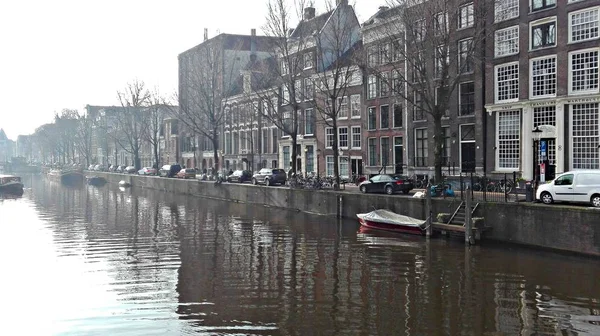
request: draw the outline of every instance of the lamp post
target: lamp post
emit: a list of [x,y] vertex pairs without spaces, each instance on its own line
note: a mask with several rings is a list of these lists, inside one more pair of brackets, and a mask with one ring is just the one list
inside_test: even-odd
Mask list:
[[537,189],[538,180],[540,176],[539,165],[539,160],[538,156],[539,150],[539,144],[543,131],[539,129],[539,126],[536,126],[534,130],[532,131],[533,135],[533,169],[534,191],[536,187]]
[[318,148],[316,150],[317,155],[316,159],[316,163],[317,177],[321,176],[320,175],[319,164],[319,162],[321,152],[321,150],[322,149]]

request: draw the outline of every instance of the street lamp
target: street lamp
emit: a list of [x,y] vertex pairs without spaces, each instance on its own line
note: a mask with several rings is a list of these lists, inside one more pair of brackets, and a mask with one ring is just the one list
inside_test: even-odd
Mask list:
[[536,126],[534,130],[532,131],[533,135],[533,165],[534,183],[534,187],[537,187],[538,180],[540,175],[539,167],[539,160],[538,156],[539,152],[539,144],[543,131],[538,127],[540,126]]
[[321,176],[320,175],[319,170],[319,162],[321,151],[320,147],[319,149],[318,147],[316,150],[317,155],[316,156],[316,165],[317,177]]

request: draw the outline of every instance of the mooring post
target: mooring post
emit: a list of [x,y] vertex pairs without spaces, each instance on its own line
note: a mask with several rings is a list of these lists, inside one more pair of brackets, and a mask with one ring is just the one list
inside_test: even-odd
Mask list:
[[342,218],[343,214],[343,198],[341,194],[339,194],[338,197],[337,218]]
[[426,234],[427,238],[432,236],[432,212],[431,199],[432,197],[431,192],[431,188],[429,183],[427,183],[425,192],[426,198],[426,216],[427,220]]
[[[465,202],[465,210],[464,208],[465,214],[465,244],[469,244],[473,243],[472,238],[472,220],[471,216],[472,206],[472,201],[471,197],[466,197]],[[468,196],[469,192],[470,187],[467,187],[467,194]]]

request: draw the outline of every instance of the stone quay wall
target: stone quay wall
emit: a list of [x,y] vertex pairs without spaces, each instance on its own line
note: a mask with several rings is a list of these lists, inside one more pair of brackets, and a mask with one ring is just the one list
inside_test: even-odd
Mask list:
[[[93,175],[105,177],[109,183],[115,184],[123,180],[129,182],[133,188],[143,188],[231,202],[285,209],[293,211],[355,219],[357,214],[383,208],[408,216],[426,219],[425,199],[347,192],[321,191],[259,186],[244,184],[216,183],[209,181],[188,180],[94,172]],[[491,229],[484,234],[484,239],[587,255],[600,257],[600,209],[558,205],[550,205],[522,203],[480,203],[474,216],[483,217],[485,226]],[[432,201],[432,210],[434,217],[438,213],[452,213],[460,203],[459,199],[434,199]]]

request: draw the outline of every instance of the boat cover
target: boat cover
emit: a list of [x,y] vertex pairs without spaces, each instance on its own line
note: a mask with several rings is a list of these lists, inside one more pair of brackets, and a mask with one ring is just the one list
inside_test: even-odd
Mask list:
[[403,215],[397,214],[391,211],[383,209],[379,209],[365,214],[356,214],[361,219],[373,222],[406,226],[421,227],[426,225],[426,220],[422,220]]

